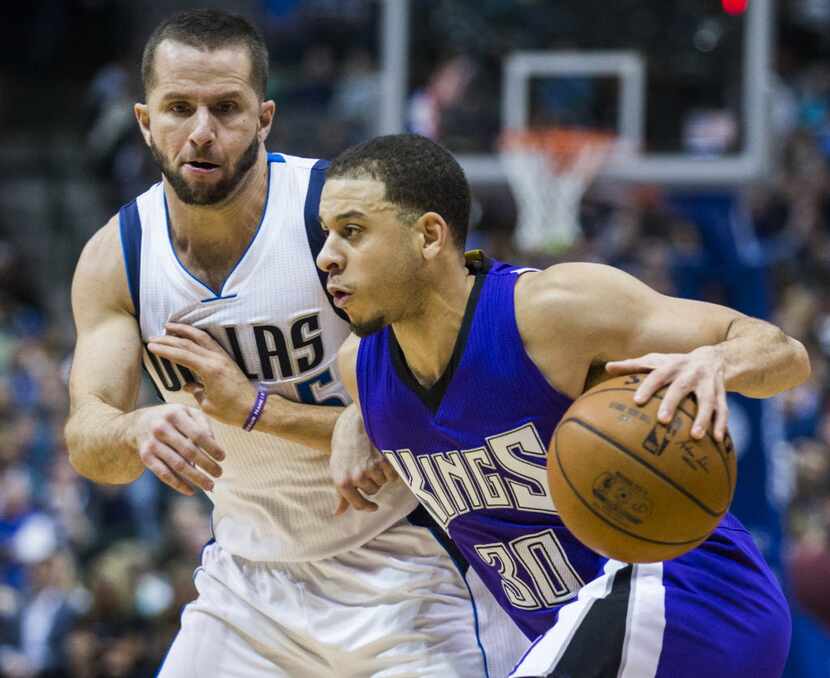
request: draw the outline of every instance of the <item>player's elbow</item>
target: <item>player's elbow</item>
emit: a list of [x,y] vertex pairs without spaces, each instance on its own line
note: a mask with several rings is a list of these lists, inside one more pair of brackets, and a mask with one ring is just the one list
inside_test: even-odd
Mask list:
[[95,471],[90,462],[90,456],[88,448],[77,421],[77,417],[70,416],[66,423],[64,430],[64,435],[69,461],[74,470],[81,475],[91,480],[97,480]]
[[792,354],[793,376],[793,382],[790,387],[798,386],[808,380],[811,375],[811,364],[809,355],[804,345],[799,341],[790,337],[786,337]]

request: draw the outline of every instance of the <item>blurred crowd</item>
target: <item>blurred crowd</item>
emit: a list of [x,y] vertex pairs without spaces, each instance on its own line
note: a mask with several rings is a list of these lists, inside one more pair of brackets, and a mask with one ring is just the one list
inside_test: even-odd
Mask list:
[[[181,610],[195,595],[191,576],[210,533],[207,500],[175,495],[148,473],[128,488],[94,485],[79,477],[68,463],[62,428],[69,408],[66,387],[72,339],[64,314],[59,316],[13,226],[0,220],[0,676],[93,678],[153,676],[177,628]],[[823,61],[783,52],[774,94],[775,170],[766,181],[742,191],[734,207],[742,230],[738,244],[766,280],[772,319],[808,346],[814,371],[809,382],[777,399],[795,472],[787,519],[787,559],[791,588],[805,609],[830,626],[830,339],[830,164],[830,67]],[[380,79],[376,38],[378,4],[361,2],[298,2],[274,0],[258,5],[274,59],[269,93],[278,103],[278,122],[269,146],[294,154],[327,157],[373,134],[379,107]],[[584,233],[570,249],[554,257],[516,251],[513,242],[515,211],[506,186],[476,186],[476,208],[471,241],[499,258],[539,265],[565,259],[604,261],[624,268],[661,291],[724,301],[721,270],[713,260],[704,235],[673,195],[655,187],[598,187],[583,203],[580,219]],[[158,174],[135,129],[131,104],[141,98],[135,53],[120,58],[113,48],[111,61],[96,65],[87,78],[78,117],[85,167],[106,215],[142,191]],[[446,141],[451,129],[484,133],[496,123],[497,103],[466,96],[468,84],[482,74],[475,56],[457,54],[418,65],[406,113],[411,129]],[[102,11],[103,3],[81,3],[87,12]],[[456,137],[456,150],[464,150],[464,134]],[[58,289],[65,307],[67,281]]]

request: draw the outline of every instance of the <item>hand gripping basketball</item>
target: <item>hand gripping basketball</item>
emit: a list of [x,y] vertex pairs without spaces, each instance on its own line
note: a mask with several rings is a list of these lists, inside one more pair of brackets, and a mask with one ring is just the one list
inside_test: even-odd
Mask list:
[[643,379],[634,396],[634,401],[639,405],[644,405],[660,388],[669,385],[658,413],[658,419],[664,424],[672,421],[678,405],[687,395],[694,393],[697,403],[697,413],[691,431],[692,438],[702,440],[714,417],[713,435],[716,441],[722,442],[726,433],[728,418],[728,408],[726,399],[725,370],[721,353],[717,346],[705,346],[684,354],[670,354],[652,353],[633,359],[610,362],[605,366],[608,373],[615,376],[636,373],[649,373]]
[[553,435],[548,456],[548,479],[553,500],[563,522],[580,541],[599,553],[623,562],[654,562],[677,557],[704,541],[728,511],[735,489],[737,471],[734,450],[728,432],[720,442],[708,431],[698,440],[691,431],[699,420],[699,408],[693,393],[671,407],[672,417],[666,422],[661,415],[672,387],[663,387],[641,405],[635,399],[648,379],[643,374],[632,374],[600,383],[577,399],[566,412]]

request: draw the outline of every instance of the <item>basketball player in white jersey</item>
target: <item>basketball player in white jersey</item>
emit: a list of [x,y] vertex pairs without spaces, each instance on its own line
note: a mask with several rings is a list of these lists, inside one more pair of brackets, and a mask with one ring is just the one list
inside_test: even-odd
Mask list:
[[[213,501],[213,541],[205,549],[194,579],[199,595],[183,612],[182,627],[160,671],[162,677],[485,676],[505,675],[526,646],[509,624],[492,624],[500,609],[474,609],[468,588],[481,586],[478,580],[465,581],[431,531],[407,518],[418,502],[400,482],[388,483],[374,498],[378,510],[333,516],[339,499],[329,476],[329,444],[335,420],[348,400],[335,366],[336,350],[350,330],[324,291],[314,260],[325,238],[317,221],[325,162],[265,152],[276,105],[263,100],[267,78],[267,50],[258,32],[243,19],[217,11],[198,10],[179,14],[160,25],[147,42],[142,65],[146,102],[134,107],[141,131],[163,173],[163,180],[122,208],[87,244],[77,266],[71,294],[78,336],[70,384],[72,407],[66,431],[72,464],[82,475],[101,483],[130,483],[147,468],[180,493],[204,490]],[[354,439],[354,465],[365,470],[357,483],[370,493],[386,479],[384,467],[365,439]],[[134,409],[142,362],[167,404]],[[478,624],[504,629],[492,639],[479,638]]]

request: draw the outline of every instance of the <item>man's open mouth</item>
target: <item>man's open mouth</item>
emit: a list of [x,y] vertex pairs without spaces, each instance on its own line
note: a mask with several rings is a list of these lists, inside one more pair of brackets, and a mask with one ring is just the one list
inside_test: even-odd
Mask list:
[[217,168],[219,165],[214,163],[202,161],[190,161],[184,164],[191,168],[202,171],[209,171]]

